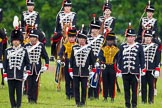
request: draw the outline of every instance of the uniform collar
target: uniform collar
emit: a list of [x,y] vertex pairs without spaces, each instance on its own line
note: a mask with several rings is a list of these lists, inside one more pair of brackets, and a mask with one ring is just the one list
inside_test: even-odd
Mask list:
[[18,49],[21,47],[21,44],[17,46],[18,47],[13,46],[13,49],[17,50]]

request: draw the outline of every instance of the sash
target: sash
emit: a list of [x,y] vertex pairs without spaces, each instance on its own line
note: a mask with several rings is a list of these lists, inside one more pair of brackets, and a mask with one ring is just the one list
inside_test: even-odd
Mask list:
[[124,49],[123,52],[124,53],[134,47],[137,43],[138,42],[135,43],[127,48],[128,49]]
[[110,20],[114,17],[110,17],[106,19],[105,22]]
[[37,12],[33,11],[32,13],[29,13],[29,15],[25,17],[24,16],[24,20],[28,19],[29,18],[34,14]]
[[41,42],[36,42],[38,43],[34,45],[29,49],[27,50],[28,54],[30,52],[37,47],[40,43]]
[[98,36],[94,39],[88,44],[75,51],[74,54],[75,55],[79,52],[86,48],[92,44],[94,43],[92,42],[94,42],[102,36],[103,35],[100,35]]
[[145,27],[150,23],[154,22],[153,19],[154,21],[153,17],[152,19],[145,23],[144,26]]
[[17,51],[10,53],[7,57],[8,60],[10,57],[13,57],[13,55],[17,55],[19,52],[23,50],[23,48],[18,49]]
[[144,52],[146,52],[150,47],[154,45],[154,43],[151,43],[150,45],[145,48],[144,47]]

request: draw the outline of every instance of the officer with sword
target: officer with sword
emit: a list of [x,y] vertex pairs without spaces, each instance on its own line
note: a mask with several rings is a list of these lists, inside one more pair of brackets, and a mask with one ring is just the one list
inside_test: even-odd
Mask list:
[[[92,65],[92,69],[94,67],[95,59],[94,61],[94,56],[91,46],[90,48],[90,44],[86,44],[87,38],[87,32],[84,30],[80,30],[79,34],[78,35],[78,44],[77,44],[72,47],[72,51],[70,60],[70,64],[69,73],[72,78],[73,78],[74,90],[75,98],[75,102],[77,106],[77,107],[84,106],[85,106],[86,100],[87,88],[87,84],[90,71],[88,69],[89,65]],[[80,82],[81,84],[81,93],[80,90]],[[95,69],[93,69],[93,74],[95,71]]]
[[99,99],[100,87],[100,71],[98,62],[96,61],[101,48],[103,46],[104,42],[104,36],[99,34],[101,25],[99,20],[96,20],[96,18],[94,15],[93,20],[92,22],[91,20],[90,28],[90,32],[91,34],[87,36],[87,40],[88,44],[90,44],[92,48],[92,50],[94,54],[94,59],[96,62],[96,68],[98,68],[96,73],[95,74],[90,80],[90,86],[88,92],[88,98],[91,99],[96,98],[94,99]]
[[[153,42],[152,41],[153,35],[151,30],[146,30],[144,33],[144,43],[142,44],[144,49],[145,57],[146,68],[147,72],[146,70],[146,75],[142,76],[141,80],[142,84],[141,87],[142,85],[142,90],[141,94],[142,98],[142,103],[144,104],[148,102],[149,104],[153,104],[154,102],[154,84],[155,78],[158,78],[160,74],[160,59],[161,61],[160,54],[161,54],[159,49],[158,48],[158,44],[157,44]],[[147,85],[149,86],[148,91],[147,89]]]
[[[36,29],[32,29],[31,31],[30,29],[29,35],[30,39],[30,43],[26,44],[25,47],[27,49],[29,57],[31,69],[31,74],[29,75],[27,81],[28,79],[28,102],[31,103],[37,103],[38,95],[38,87],[40,74],[44,71],[48,69],[49,65],[49,58],[44,45],[42,44],[44,43],[39,42],[38,37],[39,39],[38,31]],[[45,64],[43,67],[42,65],[41,58],[45,59]]]
[[[29,73],[30,73],[30,66],[29,59],[27,51],[24,47],[21,46],[22,40],[23,42],[23,37],[22,33],[18,30],[13,30],[11,34],[11,38],[12,46],[10,48],[6,49],[4,59],[4,65],[3,63],[4,68],[4,72],[3,76],[4,78],[7,77],[8,81],[9,96],[10,98],[11,108],[19,108],[21,107],[22,95],[22,84],[23,80],[24,68],[26,65],[26,72]],[[15,91],[16,93],[16,99],[15,96]]]
[[[125,104],[126,108],[131,108],[132,105],[132,108],[136,108],[137,106],[137,92],[138,82],[138,78],[140,74],[146,74],[145,64],[145,60],[143,48],[141,44],[135,42],[136,34],[135,35],[135,30],[131,28],[127,28],[125,32],[126,39],[126,43],[122,44],[119,49],[118,58],[118,67],[121,72],[123,81],[125,98]],[[132,90],[132,95],[130,94],[130,90]],[[142,70],[140,73],[140,69]],[[120,74],[119,72],[118,74]]]
[[102,47],[98,57],[100,62],[100,65],[105,65],[105,68],[102,73],[103,87],[103,93],[104,101],[108,101],[107,100],[108,95],[111,99],[111,102],[114,102],[115,94],[115,88],[116,80],[116,76],[118,76],[117,71],[116,65],[117,63],[117,56],[119,49],[119,48],[114,45],[115,39],[116,39],[115,34],[116,33],[106,33],[106,42],[104,46]]
[[56,17],[56,26],[54,30],[54,35],[51,39],[52,43],[51,48],[51,55],[50,60],[53,61],[54,61],[54,55],[56,60],[57,58],[57,54],[60,52],[57,52],[57,48],[56,48],[58,43],[61,41],[62,37],[64,37],[66,35],[68,27],[76,27],[76,24],[77,20],[76,22],[77,17],[76,16],[77,14],[71,10],[72,8],[72,4],[71,0],[63,0],[63,3],[61,8]]

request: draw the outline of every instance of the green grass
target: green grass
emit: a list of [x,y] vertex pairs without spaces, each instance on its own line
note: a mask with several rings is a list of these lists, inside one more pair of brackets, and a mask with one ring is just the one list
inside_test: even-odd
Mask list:
[[[64,88],[64,82],[62,82],[61,87],[61,91],[59,92],[57,92],[56,88],[56,84],[54,81],[54,69],[52,68],[54,65],[53,61],[51,64],[50,62],[50,68],[47,72],[42,74],[41,77],[38,100],[38,103],[36,104],[29,104],[26,96],[23,96],[22,103],[22,108],[75,108],[75,101],[74,99],[70,100],[66,100],[65,92]],[[115,98],[115,102],[113,103],[110,102],[110,99],[108,99],[108,102],[103,102],[103,98],[101,93],[100,95],[100,99],[98,100],[92,100],[92,101],[87,99],[87,103],[85,107],[88,108],[123,108],[125,107],[124,102],[124,95],[123,90],[122,79],[120,78],[118,78],[119,84],[120,82],[121,94],[117,94]],[[141,97],[138,97],[138,108],[160,108],[162,105],[162,88],[161,84],[162,80],[160,77],[158,80],[157,86],[158,90],[158,94],[159,95],[155,96],[155,100],[154,104],[150,105],[151,104],[144,104],[146,105],[141,104]],[[5,88],[0,88],[0,108],[10,108],[10,105],[8,93],[8,88],[6,82],[5,84]],[[0,79],[1,81],[1,77]]]

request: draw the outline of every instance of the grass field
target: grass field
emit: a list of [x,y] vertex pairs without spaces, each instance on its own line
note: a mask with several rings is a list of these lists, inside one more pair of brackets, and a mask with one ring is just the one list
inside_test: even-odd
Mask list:
[[[39,90],[38,103],[36,104],[29,104],[27,101],[27,96],[23,96],[22,103],[22,108],[76,108],[74,99],[70,100],[67,100],[65,94],[64,86],[64,82],[62,82],[61,88],[62,88],[60,92],[57,92],[56,89],[56,85],[54,81],[54,62],[50,63],[50,69],[46,72],[41,75],[41,81]],[[101,93],[100,95],[100,99],[98,100],[88,100],[87,98],[87,103],[85,107],[88,108],[123,108],[125,107],[124,102],[124,95],[123,90],[122,79],[120,78],[118,78],[119,83],[120,83],[121,92],[119,95],[117,92],[116,97],[114,103],[111,103],[109,98],[108,101],[109,102],[103,102],[103,98]],[[162,80],[160,77],[158,80],[157,86],[158,90],[158,94],[159,95],[155,96],[154,104],[141,104],[141,97],[138,97],[138,108],[161,108],[162,106],[162,86],[161,84]],[[10,108],[10,104],[9,100],[7,83],[5,83],[5,87],[4,88],[0,88],[0,108]],[[49,53],[49,48],[48,51]],[[1,77],[0,79],[1,81]]]

